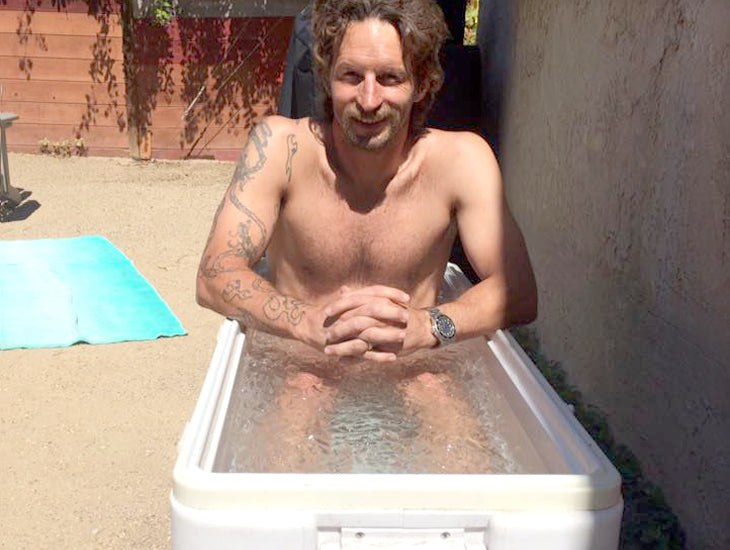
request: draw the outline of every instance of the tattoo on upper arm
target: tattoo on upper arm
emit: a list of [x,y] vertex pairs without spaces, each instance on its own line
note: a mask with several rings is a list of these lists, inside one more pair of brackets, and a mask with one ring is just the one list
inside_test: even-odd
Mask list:
[[[228,190],[227,196],[230,201],[243,215],[243,219],[238,225],[236,232],[229,241],[227,250],[215,257],[208,255],[203,258],[198,277],[212,279],[225,272],[235,271],[241,264],[235,261],[230,265],[226,265],[228,260],[245,260],[249,266],[254,264],[263,254],[268,238],[267,229],[263,221],[243,203],[242,193],[247,184],[264,166],[268,159],[266,150],[269,144],[272,131],[266,120],[262,120],[250,133]],[[219,206],[213,221],[213,226],[206,245],[206,250],[212,241],[221,211],[225,203],[225,199]],[[296,142],[293,149],[296,150]]]
[[[263,247],[267,240],[267,232],[264,223],[242,201],[240,195],[246,184],[256,173],[262,169],[267,160],[266,151],[272,131],[264,119],[251,130],[247,144],[246,144],[229,189],[229,198],[234,206],[245,215],[246,219],[239,227],[238,235],[244,247],[229,243],[229,251],[223,254],[245,257],[257,261],[263,251]],[[253,236],[257,229],[258,237]]]
[[262,169],[267,160],[266,150],[272,133],[271,129],[265,120],[263,120],[251,130],[240,159],[233,176],[232,188],[237,188],[241,192],[245,185],[254,175]]
[[[238,260],[242,259],[246,261],[247,265],[251,266],[259,260],[263,253],[266,240],[267,231],[263,223],[251,212],[247,210],[247,218],[238,224],[236,233],[231,235],[232,239],[228,243],[228,249],[214,258],[210,255],[206,256],[201,264],[199,274],[201,278],[213,279],[222,273],[236,271],[241,268]],[[227,267],[226,261],[230,259],[235,261]]]
[[298,145],[294,134],[289,134],[287,137],[287,142],[288,154],[286,166],[286,173],[288,182],[291,182],[292,174],[292,164],[293,158],[296,153],[298,149]]
[[210,244],[214,236],[216,227],[217,227],[218,219],[224,207],[225,203],[225,197],[219,204],[214,215],[212,224],[211,229],[208,236],[204,250],[206,250]]
[[[239,223],[237,232],[233,240],[229,241],[229,248],[236,256],[245,258],[250,266],[258,260],[263,252],[266,234],[266,228],[260,220],[254,216],[252,216],[244,222]],[[259,234],[257,239],[252,233],[253,228],[258,229]]]

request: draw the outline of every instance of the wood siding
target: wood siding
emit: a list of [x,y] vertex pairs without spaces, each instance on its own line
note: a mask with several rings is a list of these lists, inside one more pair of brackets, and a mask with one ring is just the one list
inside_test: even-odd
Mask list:
[[260,116],[274,111],[293,19],[289,18],[220,19],[216,18],[174,20],[164,29],[143,20],[132,20],[130,41],[134,62],[130,91],[125,84],[122,26],[118,9],[107,17],[108,27],[103,34],[102,17],[88,14],[87,2],[71,0],[60,11],[47,0],[30,13],[22,0],[8,0],[0,6],[0,83],[2,95],[0,110],[18,113],[19,119],[7,133],[10,151],[36,152],[41,138],[53,141],[82,137],[91,156],[128,156],[135,148],[135,136],[148,134],[152,158],[212,158],[232,160],[238,156],[251,124]]
[[[0,110],[18,113],[19,118],[7,133],[9,150],[21,152],[37,152],[39,140],[46,138],[54,142],[82,136],[91,155],[128,155],[129,148],[126,130],[126,111],[122,48],[122,30],[118,14],[110,15],[108,32],[102,36],[100,21],[89,14],[86,3],[72,1],[60,12],[47,1],[31,12],[27,10],[23,0],[9,0],[0,7]],[[111,79],[104,83],[100,75],[94,78],[91,72],[97,38],[106,39],[110,54],[105,67]]]

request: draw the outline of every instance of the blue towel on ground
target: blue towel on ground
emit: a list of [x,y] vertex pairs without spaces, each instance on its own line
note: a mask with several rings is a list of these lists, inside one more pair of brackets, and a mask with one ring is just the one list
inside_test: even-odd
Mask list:
[[123,253],[103,236],[86,236],[77,238],[6,241],[0,241],[0,349],[53,347],[68,346],[78,342],[94,344],[136,340],[145,340],[186,334],[185,330],[166,304]]

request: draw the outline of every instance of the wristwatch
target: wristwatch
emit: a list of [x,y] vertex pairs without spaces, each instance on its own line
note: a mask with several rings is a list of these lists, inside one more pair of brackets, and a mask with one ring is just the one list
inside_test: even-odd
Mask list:
[[429,313],[432,325],[431,329],[438,342],[436,346],[443,346],[454,342],[456,335],[456,328],[451,318],[443,313],[435,307],[425,308]]

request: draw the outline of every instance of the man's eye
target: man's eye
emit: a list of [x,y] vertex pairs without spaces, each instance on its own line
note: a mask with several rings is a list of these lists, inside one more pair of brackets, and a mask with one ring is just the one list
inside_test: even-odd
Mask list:
[[385,74],[381,76],[378,79],[382,85],[397,85],[402,83],[403,79],[399,75],[393,74]]
[[342,74],[340,78],[344,81],[346,82],[353,83],[358,83],[362,80],[359,74],[354,72],[347,72],[343,74]]

